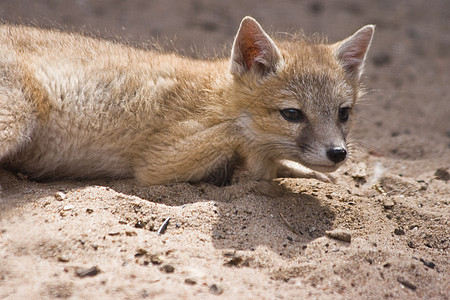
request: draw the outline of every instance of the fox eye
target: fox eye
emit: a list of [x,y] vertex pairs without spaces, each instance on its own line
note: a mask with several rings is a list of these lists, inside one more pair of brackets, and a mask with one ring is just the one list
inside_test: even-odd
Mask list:
[[302,113],[299,109],[290,108],[286,109],[280,110],[280,114],[284,117],[283,118],[290,122],[302,122],[304,118]]
[[339,118],[341,122],[345,122],[349,119],[349,115],[351,108],[349,107],[344,107],[339,109]]

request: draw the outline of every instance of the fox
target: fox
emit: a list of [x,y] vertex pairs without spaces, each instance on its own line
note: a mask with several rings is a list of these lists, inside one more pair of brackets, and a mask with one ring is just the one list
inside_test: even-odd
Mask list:
[[244,170],[253,182],[268,182],[282,177],[328,179],[327,175],[342,166],[349,157],[347,141],[355,105],[361,93],[361,79],[368,50],[372,41],[375,25],[366,25],[347,38],[332,44],[300,37],[272,39],[255,19],[246,16],[241,22],[231,48],[229,58],[195,59],[171,52],[139,48],[123,43],[99,39],[81,34],[4,24],[0,26],[0,166],[20,172],[35,180],[113,178],[134,178],[143,185],[155,185],[182,182],[206,182],[219,186],[230,185],[237,171]]

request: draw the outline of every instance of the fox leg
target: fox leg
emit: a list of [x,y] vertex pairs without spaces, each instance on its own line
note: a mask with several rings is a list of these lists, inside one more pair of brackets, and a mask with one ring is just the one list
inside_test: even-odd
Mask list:
[[171,182],[191,182],[206,181],[220,186],[229,184],[234,171],[239,162],[232,142],[227,140],[227,133],[226,124],[222,124],[214,127],[205,129],[179,139],[171,138],[169,134],[161,134],[152,136],[148,141],[147,145],[135,152],[134,167],[135,176],[142,184],[146,185],[163,184]]
[[321,181],[326,182],[336,183],[336,178],[330,174],[326,174],[314,171],[307,168],[296,162],[288,160],[282,160],[277,171],[277,177],[282,178],[305,178],[316,179]]

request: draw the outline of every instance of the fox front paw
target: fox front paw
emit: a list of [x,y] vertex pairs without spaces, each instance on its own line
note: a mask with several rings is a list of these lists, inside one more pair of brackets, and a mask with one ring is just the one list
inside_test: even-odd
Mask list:
[[277,173],[278,177],[283,178],[304,178],[315,179],[323,182],[330,183],[337,183],[337,178],[335,175],[317,172],[305,167],[302,165],[292,161],[284,160],[280,162],[280,167]]
[[335,175],[322,173],[316,172],[312,171],[314,172],[311,172],[310,177],[306,177],[309,178],[316,179],[323,182],[327,183],[331,183],[336,184],[337,182],[337,178]]

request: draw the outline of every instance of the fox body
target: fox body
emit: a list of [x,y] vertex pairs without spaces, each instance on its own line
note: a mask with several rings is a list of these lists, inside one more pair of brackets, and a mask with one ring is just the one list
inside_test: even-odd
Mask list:
[[346,138],[354,105],[358,98],[361,73],[374,30],[372,25],[365,26],[347,39],[332,45],[296,39],[274,42],[254,19],[245,17],[235,38],[230,59],[196,60],[177,55],[137,49],[124,45],[66,33],[6,25],[0,26],[0,160],[3,165],[24,172],[33,178],[64,178],[135,177],[142,183],[147,185],[184,181],[208,181],[218,185],[229,184],[235,169],[247,169],[252,180],[270,180],[278,176],[308,177],[301,165],[320,172],[334,172],[347,158]]

